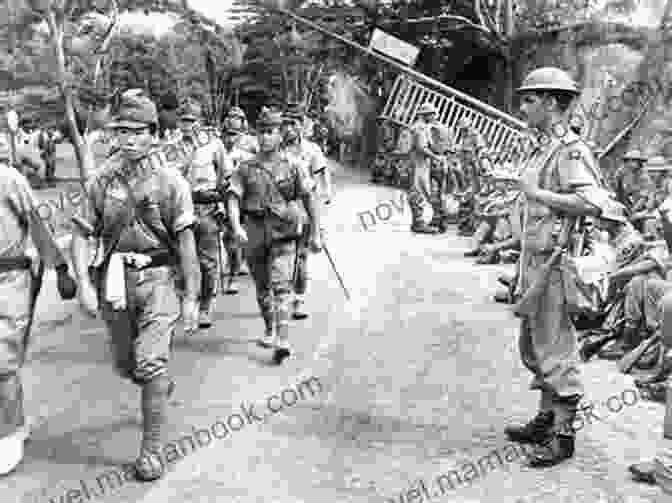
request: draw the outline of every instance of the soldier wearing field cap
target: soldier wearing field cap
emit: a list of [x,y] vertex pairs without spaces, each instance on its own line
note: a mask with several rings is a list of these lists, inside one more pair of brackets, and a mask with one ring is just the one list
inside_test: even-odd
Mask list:
[[[517,90],[521,98],[520,111],[530,128],[538,132],[538,142],[522,169],[519,184],[523,202],[514,207],[516,221],[521,223],[521,251],[517,292],[523,296],[514,311],[521,319],[519,346],[523,363],[533,375],[531,389],[540,390],[541,394],[538,414],[523,427],[508,426],[505,433],[512,441],[537,444],[529,457],[529,464],[534,467],[551,466],[573,456],[575,433],[572,426],[583,391],[579,363],[576,333],[567,306],[563,284],[562,251],[568,247],[579,216],[599,215],[599,208],[583,195],[603,186],[603,179],[592,153],[583,140],[569,129],[567,124],[570,105],[580,92],[574,80],[564,71],[552,66],[531,71]],[[559,126],[568,132],[563,135],[554,134]]]
[[251,154],[256,155],[259,151],[259,145],[257,139],[248,132],[249,128],[247,117],[242,109],[238,106],[234,106],[230,110],[224,122],[224,127],[230,131],[236,131],[234,142],[236,148],[250,153]]
[[[258,304],[265,324],[265,335],[258,340],[258,345],[275,349],[275,360],[278,364],[291,353],[289,342],[289,326],[292,295],[292,277],[294,266],[297,240],[303,236],[303,226],[310,225],[310,248],[314,253],[321,250],[318,207],[314,193],[314,183],[302,164],[282,151],[282,115],[275,112],[266,112],[260,117],[257,124],[260,152],[254,160],[243,163],[233,176],[228,191],[229,220],[235,239],[244,244],[246,260],[255,283]],[[244,228],[241,224],[241,215],[245,216]]]
[[[221,140],[203,128],[203,117],[201,105],[193,102],[185,102],[178,112],[178,124],[182,134],[180,150],[183,156],[179,165],[183,175],[189,183],[191,187],[197,221],[194,227],[194,233],[201,270],[201,287],[199,313],[199,326],[206,329],[212,325],[212,317],[215,307],[218,271],[220,227],[217,215],[224,209],[217,207],[224,202],[218,203],[203,195],[219,189],[223,192],[227,182],[227,156],[225,147]],[[219,285],[222,290],[225,285]]]
[[[30,333],[45,266],[57,268],[59,292],[64,299],[74,297],[74,290],[69,297],[64,296],[61,281],[62,274],[67,274],[67,265],[56,241],[38,213],[38,201],[26,177],[12,166],[12,154],[9,136],[0,125],[0,230],[0,321],[0,475],[5,475],[15,469],[23,458],[25,440],[30,434],[30,426],[24,414],[23,389],[21,371],[26,361]],[[19,126],[10,120],[10,127]]]
[[[289,103],[283,117],[284,148],[286,153],[298,162],[303,163],[314,182],[316,190],[316,198],[322,197],[326,205],[330,202],[331,184],[331,177],[327,160],[319,146],[303,137],[302,132],[305,116],[304,108],[298,103]],[[306,294],[308,289],[309,277],[309,243],[312,230],[309,226],[305,226],[303,237],[297,241],[297,258],[294,276],[294,290],[295,296],[293,304],[293,319],[306,319],[308,315],[304,308]]]
[[409,193],[409,203],[412,213],[412,222],[411,231],[417,233],[436,234],[439,229],[429,226],[430,222],[423,218],[423,214],[431,208],[431,171],[432,161],[441,163],[444,159],[432,150],[432,137],[431,124],[436,120],[437,110],[431,103],[423,103],[416,112],[418,120],[412,127],[411,131],[412,137],[412,145],[409,157],[412,173],[412,181]]
[[[181,313],[187,334],[197,329],[200,286],[200,271],[192,228],[196,222],[189,184],[176,170],[167,166],[155,136],[158,126],[158,116],[155,104],[140,90],[128,90],[112,106],[113,115],[110,125],[119,148],[87,182],[87,206],[85,213],[74,218],[75,230],[72,243],[73,259],[80,285],[80,303],[85,313],[94,317],[100,312],[111,336],[117,368],[122,377],[130,379],[141,388],[141,399],[143,435],[139,456],[134,464],[138,480],[155,480],[164,474],[164,465],[160,452],[166,440],[167,404],[173,385],[169,370],[172,337]],[[104,252],[98,256],[90,271],[88,237],[101,238]],[[176,282],[179,278],[183,298],[178,297]]]
[[[233,175],[239,168],[242,163],[253,159],[255,155],[237,146],[237,140],[244,131],[234,125],[229,124],[225,126],[223,140],[226,151],[227,170],[224,171],[228,186]],[[231,295],[237,294],[239,290],[237,277],[241,275],[243,262],[243,251],[240,244],[235,241],[227,217],[224,236],[224,244],[227,255],[227,264],[229,271],[229,276],[225,293]]]

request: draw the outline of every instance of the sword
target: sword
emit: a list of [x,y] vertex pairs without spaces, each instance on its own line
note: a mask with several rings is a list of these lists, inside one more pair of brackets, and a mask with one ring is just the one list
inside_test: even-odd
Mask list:
[[350,295],[345,285],[341,276],[336,267],[332,257],[324,240],[322,241],[322,247],[330,263],[332,269],[337,277],[340,285],[344,292],[346,299],[350,301]]

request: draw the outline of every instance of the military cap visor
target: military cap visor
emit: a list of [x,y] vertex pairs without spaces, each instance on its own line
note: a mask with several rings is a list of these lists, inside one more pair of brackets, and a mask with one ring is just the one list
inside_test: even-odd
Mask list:
[[106,127],[111,128],[122,128],[141,129],[158,124],[158,115],[156,107],[149,98],[128,92],[122,95],[122,100]]
[[147,128],[154,124],[153,122],[143,122],[136,120],[119,117],[120,118],[113,118],[111,122],[107,124],[107,128],[112,129],[118,129],[122,128],[133,129],[138,129],[138,130]]

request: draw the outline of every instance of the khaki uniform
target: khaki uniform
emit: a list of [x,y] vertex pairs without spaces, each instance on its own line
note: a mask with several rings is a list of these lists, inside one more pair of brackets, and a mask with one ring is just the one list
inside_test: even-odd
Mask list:
[[[210,141],[206,144],[200,146],[185,138],[181,139],[181,151],[185,153],[180,163],[181,172],[191,187],[192,192],[213,190],[226,184],[227,171],[232,169],[231,162],[228,158],[224,144],[217,138],[209,134]],[[195,204],[196,225],[194,227],[194,233],[201,270],[201,291],[200,298],[202,310],[208,308],[217,290],[218,278],[220,226],[215,216],[218,209],[218,203]]]
[[[165,166],[162,155],[156,151],[138,161],[130,162],[114,156],[87,182],[88,210],[83,218],[93,229],[93,237],[101,237],[104,249],[108,249],[117,222],[131,220],[122,232],[115,253],[168,254],[173,252],[167,244],[177,242],[177,234],[195,223],[194,209],[188,183],[173,170]],[[102,281],[97,285],[103,318],[107,325],[115,352],[116,366],[121,375],[141,385],[166,372],[170,355],[171,340],[180,314],[180,303],[176,288],[178,257],[174,257],[174,264],[155,266],[140,269],[127,265],[123,265],[127,309],[116,310],[108,298]],[[153,230],[136,217],[129,215],[129,196],[123,179],[127,180],[134,197],[144,214],[144,220],[152,224]]]
[[409,162],[411,167],[412,175],[411,185],[409,193],[409,203],[412,213],[413,225],[420,224],[423,220],[423,212],[427,206],[431,204],[431,159],[422,153],[421,149],[431,144],[431,132],[429,124],[418,122],[412,126],[411,130],[412,138],[412,145],[409,157]]
[[[583,394],[578,363],[576,332],[566,307],[561,266],[552,267],[547,287],[539,300],[538,314],[523,318],[519,340],[522,362],[534,374],[530,389],[540,389],[555,397],[567,397]],[[601,184],[600,176],[589,148],[573,134],[569,134],[561,140],[554,138],[536,148],[524,167],[521,176],[533,181],[541,188],[562,193],[578,193]],[[523,231],[522,240],[520,291],[525,292],[536,280],[542,267],[551,254],[563,223],[563,218],[547,206],[536,202],[527,201],[516,206]]]
[[[327,169],[327,161],[320,147],[314,143],[303,138],[299,142],[286,146],[286,153],[298,162],[303,164],[310,175],[317,190],[318,185],[316,177],[321,170]],[[297,255],[298,253],[297,265],[293,280],[294,292],[299,298],[307,293],[309,278],[310,280],[309,267],[309,239],[311,230],[309,225],[306,225],[301,239],[297,241]]]
[[[27,352],[30,327],[34,313],[36,294],[42,277],[33,275],[29,266],[11,269],[5,268],[0,269],[0,438],[16,433],[24,424],[23,399],[22,385],[19,373],[24,364]],[[28,242],[29,232],[27,213],[37,208],[37,201],[25,177],[0,158],[0,258],[4,259],[25,256]]]
[[[294,238],[286,239],[275,239],[273,228],[283,224],[277,215],[286,205],[285,201],[296,201],[310,194],[314,189],[314,184],[305,169],[283,153],[279,153],[272,162],[262,163],[258,158],[242,164],[231,180],[228,192],[239,199],[241,215],[245,218],[244,224],[248,238],[245,248],[245,256],[256,287],[257,299],[261,314],[265,322],[267,330],[277,329],[279,336],[287,331],[291,312],[292,277],[296,250]],[[269,179],[273,179],[284,200],[279,200],[269,194]]]

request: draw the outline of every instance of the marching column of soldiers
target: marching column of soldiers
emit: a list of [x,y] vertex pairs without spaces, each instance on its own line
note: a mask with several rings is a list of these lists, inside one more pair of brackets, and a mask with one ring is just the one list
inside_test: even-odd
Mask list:
[[[272,364],[280,365],[291,355],[290,319],[306,317],[304,305],[308,282],[307,256],[322,251],[319,196],[331,197],[329,166],[319,147],[300,135],[304,112],[295,105],[287,114],[266,110],[258,117],[256,138],[248,133],[246,114],[234,106],[224,122],[223,140],[204,125],[203,109],[195,102],[186,102],[179,110],[179,132],[162,143],[157,138],[158,108],[142,90],[128,90],[115,99],[109,128],[117,146],[86,182],[86,208],[72,218],[73,230],[70,246],[75,282],[61,249],[68,246],[54,238],[37,213],[37,200],[24,176],[15,168],[6,135],[0,135],[0,225],[4,230],[0,239],[0,474],[10,473],[23,459],[23,444],[31,431],[23,412],[23,391],[20,374],[28,347],[28,336],[45,267],[56,268],[58,289],[64,299],[77,297],[86,316],[103,319],[112,344],[116,372],[139,387],[142,418],[142,438],[134,467],[137,480],[154,481],[165,474],[160,452],[164,442],[169,400],[177,381],[171,370],[172,339],[180,319],[187,335],[212,326],[217,292],[238,293],[237,279],[246,261],[254,286],[264,328],[255,341]],[[168,160],[165,146],[178,155]]]

